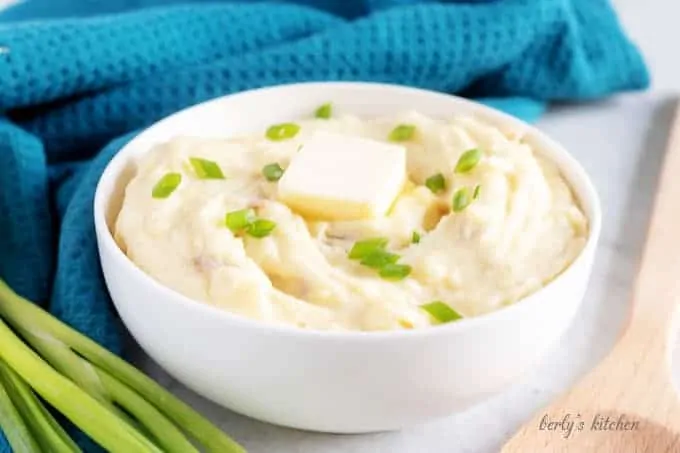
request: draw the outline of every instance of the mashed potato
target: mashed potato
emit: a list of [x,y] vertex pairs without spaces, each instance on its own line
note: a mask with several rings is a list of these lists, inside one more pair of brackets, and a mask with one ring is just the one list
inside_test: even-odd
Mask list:
[[[122,249],[137,266],[161,283],[189,297],[253,319],[323,330],[385,330],[418,328],[438,323],[421,305],[440,300],[465,318],[496,310],[541,288],[569,266],[584,246],[588,232],[587,220],[555,165],[541,157],[522,141],[522,131],[503,131],[470,116],[441,120],[410,112],[389,117],[368,119],[351,116],[298,121],[299,133],[290,139],[273,141],[260,134],[230,139],[208,139],[178,137],[151,150],[139,160],[136,174],[127,187],[124,201],[115,226],[115,238]],[[263,177],[263,166],[277,162],[284,170],[301,145],[316,131],[320,130],[386,141],[397,123],[415,126],[415,135],[405,142],[409,182],[386,216],[377,219],[327,222],[302,218],[277,199],[277,182]],[[382,279],[375,269],[347,256],[355,242],[378,237],[389,240],[384,250],[399,256],[399,263],[409,267],[410,273],[402,279]],[[275,228],[261,238],[240,233],[225,226],[225,214],[249,208],[260,218],[274,222]],[[189,160],[196,157],[217,163],[225,179],[199,179]],[[160,180],[168,173],[180,173],[182,182],[163,199],[151,195]],[[462,155],[475,148],[481,156],[469,172],[454,171]],[[426,186],[427,179],[441,172],[446,188],[435,192]]]

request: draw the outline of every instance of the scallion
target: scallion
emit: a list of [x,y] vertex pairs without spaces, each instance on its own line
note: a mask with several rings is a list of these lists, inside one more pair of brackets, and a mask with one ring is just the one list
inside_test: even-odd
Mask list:
[[294,123],[281,123],[269,127],[266,132],[266,137],[273,141],[280,141],[293,138],[297,135],[300,129],[300,126]]
[[225,221],[226,226],[234,233],[239,233],[247,228],[255,221],[256,217],[255,213],[253,209],[248,208],[230,212],[226,214]]
[[416,129],[414,125],[404,124],[400,124],[393,129],[390,133],[388,137],[389,140],[395,142],[400,142],[407,141],[413,138]]
[[379,274],[383,279],[390,280],[401,280],[407,277],[411,272],[411,266],[403,264],[390,263],[380,268]]
[[381,250],[385,248],[388,242],[388,238],[378,237],[355,242],[349,252],[348,257],[351,259],[362,259],[371,253],[377,250]]
[[459,189],[454,193],[452,201],[452,208],[454,212],[461,212],[470,204],[472,200],[470,196],[469,188],[465,187]]
[[264,166],[262,170],[262,174],[267,180],[271,182],[275,182],[279,180],[283,175],[284,171],[282,167],[277,163],[272,163]]
[[201,179],[224,179],[224,175],[221,169],[217,163],[213,161],[207,159],[196,157],[190,157],[189,160],[192,166],[197,177]]
[[411,241],[413,244],[417,244],[420,243],[421,237],[420,233],[416,232],[418,231],[413,231]]
[[466,173],[473,169],[479,162],[482,156],[481,150],[475,148],[467,151],[462,154],[459,159],[455,167],[455,173]]
[[425,184],[430,191],[435,194],[439,193],[446,189],[446,181],[442,173],[438,173],[431,176],[426,179]]
[[[141,372],[29,301],[18,296],[0,279],[0,358],[3,364],[2,381],[4,389],[10,381],[22,408],[30,414],[36,428],[32,434],[49,447],[40,450],[55,452],[79,452],[48,412],[41,409],[41,400],[51,405],[98,444],[109,451],[151,453],[204,451],[214,453],[245,453],[244,449],[195,411]],[[26,444],[10,437],[14,451],[32,451],[22,448]],[[35,392],[41,399],[34,398],[29,392]],[[195,448],[188,439],[195,441]]]
[[376,269],[380,269],[389,264],[395,263],[400,259],[399,255],[394,254],[382,249],[378,249],[371,252],[366,255],[361,259],[360,263],[365,266]]
[[439,323],[446,323],[458,320],[462,318],[460,314],[448,305],[440,301],[434,301],[427,304],[421,305],[421,308],[429,314]]
[[[0,373],[0,419],[3,431],[13,451],[17,452],[36,453],[44,451],[27,424],[31,422],[30,414],[26,414],[22,415],[18,409],[17,405],[10,396],[11,390],[11,382],[8,382],[4,373]],[[5,367],[4,362],[2,367]]]
[[328,119],[331,117],[332,113],[332,104],[330,103],[325,103],[317,108],[315,112],[315,117],[321,119]]
[[473,197],[472,195],[473,200],[477,199],[479,196],[481,187],[480,185],[476,185],[473,192]]
[[270,220],[264,219],[257,219],[246,229],[246,233],[250,236],[257,238],[262,238],[268,236],[276,227],[276,223]]
[[154,186],[152,190],[152,197],[154,198],[161,199],[169,197],[175,190],[180,184],[182,180],[182,175],[179,173],[172,172],[170,173],[166,173]]
[[42,447],[42,451],[50,451],[67,453],[81,452],[81,450],[66,432],[58,423],[54,417],[44,406],[42,402],[33,392],[26,382],[12,369],[4,361],[0,360],[0,379],[10,395],[12,401],[27,423],[37,442]]

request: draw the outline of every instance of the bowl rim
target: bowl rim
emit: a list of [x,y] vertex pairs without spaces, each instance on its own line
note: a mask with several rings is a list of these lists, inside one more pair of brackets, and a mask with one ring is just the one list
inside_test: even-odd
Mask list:
[[[240,327],[293,336],[331,340],[354,341],[369,341],[404,340],[452,334],[506,319],[538,303],[545,303],[541,296],[584,265],[597,246],[601,230],[602,215],[601,202],[590,177],[579,162],[559,143],[531,124],[492,107],[451,94],[401,85],[371,82],[301,82],[256,88],[222,96],[189,106],[159,120],[144,129],[124,145],[108,163],[97,182],[94,199],[94,219],[98,253],[101,261],[104,247],[108,250],[114,266],[125,266],[128,272],[164,299],[164,303],[176,304],[187,310],[195,310],[207,316],[217,317],[222,322]],[[566,166],[572,175],[568,181],[570,188],[581,204],[588,203],[592,212],[588,215],[589,233],[586,243],[574,261],[551,281],[534,292],[511,304],[481,315],[427,328],[379,331],[331,330],[306,329],[282,323],[253,319],[191,298],[159,282],[135,265],[118,246],[108,225],[104,207],[107,203],[104,186],[111,185],[134,149],[134,144],[152,130],[177,117],[233,98],[290,89],[315,89],[321,87],[328,89],[355,89],[400,91],[414,95],[443,97],[472,111],[480,112],[500,122],[519,125],[539,139],[552,154],[559,155],[562,162],[555,162],[562,174]],[[581,197],[573,187],[575,179],[579,181]],[[111,297],[114,305],[118,311],[118,303]],[[110,284],[106,281],[107,291]]]

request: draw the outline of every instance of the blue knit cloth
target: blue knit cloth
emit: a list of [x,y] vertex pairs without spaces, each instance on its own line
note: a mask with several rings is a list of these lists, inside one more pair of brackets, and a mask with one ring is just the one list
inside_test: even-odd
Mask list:
[[98,178],[109,159],[137,131],[171,112],[207,99],[255,87],[298,81],[343,80],[390,82],[479,98],[528,120],[536,119],[547,102],[589,100],[647,87],[649,79],[643,59],[625,35],[608,0],[513,0],[495,1],[343,0],[307,0],[296,2],[197,2],[187,6],[171,0],[109,0],[105,2],[76,0],[27,0],[0,15],[0,72],[0,276],[22,294],[48,307],[54,314],[115,352],[121,353],[120,327],[113,311],[99,270],[92,216],[93,191]]

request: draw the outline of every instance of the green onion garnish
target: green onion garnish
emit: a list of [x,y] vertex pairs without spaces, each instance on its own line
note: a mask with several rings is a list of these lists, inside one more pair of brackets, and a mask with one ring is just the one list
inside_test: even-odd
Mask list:
[[382,249],[378,249],[371,252],[362,258],[360,262],[361,264],[374,269],[380,269],[389,264],[395,263],[399,260],[400,256],[386,251]]
[[390,141],[401,142],[410,140],[413,136],[415,132],[415,125],[402,124],[395,127],[390,133],[388,137]]
[[379,274],[383,279],[390,280],[401,280],[405,278],[410,274],[411,270],[411,266],[407,265],[391,263],[385,265],[380,269]]
[[466,186],[457,190],[454,194],[452,202],[452,208],[454,212],[460,212],[466,208],[470,204],[472,200],[470,196],[469,190]]
[[315,112],[315,117],[321,119],[328,119],[331,117],[332,113],[332,104],[330,103],[326,103],[317,108]]
[[420,306],[424,310],[440,323],[446,323],[458,320],[462,318],[460,314],[448,305],[440,301],[433,301],[433,302],[426,304]]
[[251,236],[257,238],[262,238],[268,236],[276,227],[276,223],[270,220],[264,219],[257,219],[247,228],[246,233]]
[[273,125],[268,128],[266,132],[266,137],[273,141],[280,141],[292,138],[296,136],[300,130],[300,126],[294,123],[283,123],[281,124]]
[[152,190],[152,197],[160,199],[166,198],[175,191],[175,190],[180,184],[182,180],[182,175],[179,173],[170,172],[172,173],[166,173],[155,185]]
[[433,193],[438,193],[446,189],[446,182],[444,177],[442,173],[438,173],[431,176],[426,179],[425,184],[428,189]]
[[374,238],[358,241],[354,244],[349,252],[348,257],[351,259],[362,259],[371,253],[375,251],[384,249],[388,242],[388,238],[377,237],[379,238]]
[[273,182],[278,181],[282,176],[284,172],[283,168],[277,163],[270,163],[272,164],[265,165],[262,170],[263,175],[268,181]]
[[213,161],[201,158],[195,157],[190,157],[189,160],[195,172],[197,177],[201,179],[225,179],[224,175],[221,169],[217,163]]
[[475,148],[467,151],[462,154],[459,159],[455,167],[455,173],[464,173],[468,172],[474,168],[479,162],[482,156],[481,150]]
[[412,234],[411,242],[415,244],[416,244],[420,243],[421,237],[421,235],[416,231],[415,230]]
[[249,228],[256,218],[254,210],[248,208],[227,213],[225,219],[226,226],[233,232],[237,233]]
[[401,256],[386,251],[385,248],[388,242],[387,238],[378,237],[356,242],[348,254],[349,259],[359,259],[361,264],[378,270],[381,277],[388,280],[401,280],[411,273],[411,266],[396,263]]
[[473,200],[478,198],[480,193],[481,186],[480,185],[476,185],[473,192],[473,197],[472,195]]

